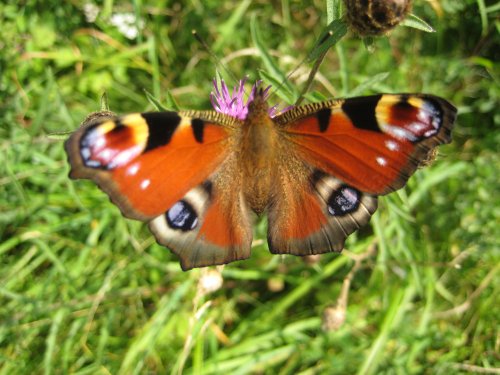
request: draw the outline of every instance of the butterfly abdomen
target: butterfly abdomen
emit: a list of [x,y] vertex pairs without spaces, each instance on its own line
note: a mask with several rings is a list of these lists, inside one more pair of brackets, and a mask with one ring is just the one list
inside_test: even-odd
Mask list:
[[238,145],[239,155],[238,161],[242,172],[244,196],[251,209],[259,214],[263,213],[269,202],[269,198],[272,184],[277,174],[277,151],[279,147],[279,135],[274,123],[268,114],[268,106],[264,98],[257,96],[250,106],[248,114],[241,129],[241,134]]

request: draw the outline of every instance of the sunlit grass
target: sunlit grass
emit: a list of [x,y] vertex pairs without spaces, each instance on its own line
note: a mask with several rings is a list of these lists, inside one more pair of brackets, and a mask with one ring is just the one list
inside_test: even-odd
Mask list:
[[[375,39],[374,52],[368,52],[361,40],[349,35],[327,54],[307,99],[379,92],[430,92],[447,98],[460,108],[453,144],[441,148],[433,166],[417,172],[405,189],[382,199],[370,225],[348,240],[344,254],[328,254],[307,260],[290,256],[273,256],[267,251],[265,219],[257,224],[252,258],[223,267],[182,272],[175,256],[155,242],[144,224],[124,219],[94,183],[70,180],[60,133],[74,131],[88,113],[101,109],[100,95],[106,91],[110,110],[120,113],[155,109],[143,89],[165,104],[173,98],[182,109],[208,109],[211,84],[216,68],[207,51],[192,37],[191,30],[196,28],[219,57],[231,56],[226,67],[239,78],[249,74],[251,81],[267,75],[278,81],[301,62],[326,26],[325,4],[229,2],[194,2],[171,6],[162,2],[107,3],[94,23],[85,21],[82,1],[62,4],[30,1],[21,9],[14,1],[0,5],[0,112],[0,373],[214,373],[434,373],[498,371],[498,338],[499,246],[498,225],[500,214],[498,179],[499,116],[498,53],[494,44],[499,9],[474,0],[442,1],[438,11],[426,2],[416,2],[414,12],[438,30],[433,35],[401,26],[387,37]],[[139,15],[145,22],[137,38],[129,40],[109,22],[108,14],[127,12]],[[302,66],[287,84],[298,93],[306,81],[311,64]],[[223,277],[222,288],[211,292],[205,290],[208,277]],[[325,330],[325,311],[334,324]],[[279,103],[286,95],[271,99]]]

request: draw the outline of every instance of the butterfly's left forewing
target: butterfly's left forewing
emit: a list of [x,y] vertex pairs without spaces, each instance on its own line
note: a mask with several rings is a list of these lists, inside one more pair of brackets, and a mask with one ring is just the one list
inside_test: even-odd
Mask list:
[[146,221],[164,212],[192,188],[203,182],[217,167],[227,155],[226,143],[230,135],[228,128],[220,125],[174,112],[133,114],[102,120],[83,127],[70,136],[65,145],[71,166],[70,178],[87,178],[95,181],[127,217]]

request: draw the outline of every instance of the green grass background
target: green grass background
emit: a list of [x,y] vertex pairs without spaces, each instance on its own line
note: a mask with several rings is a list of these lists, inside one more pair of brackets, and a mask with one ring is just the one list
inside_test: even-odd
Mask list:
[[[96,21],[86,21],[84,1],[4,1],[0,5],[0,374],[90,374],[177,373],[194,374],[313,374],[500,373],[499,294],[499,172],[500,116],[499,109],[500,4],[485,0],[415,0],[413,12],[435,28],[434,34],[403,26],[369,44],[350,33],[328,51],[308,98],[349,96],[382,92],[427,92],[446,97],[460,109],[453,143],[442,148],[435,164],[414,174],[406,188],[382,199],[371,224],[349,239],[344,254],[329,254],[306,261],[297,257],[268,254],[264,221],[256,225],[256,241],[251,259],[223,267],[182,272],[175,256],[155,243],[145,224],[123,219],[105,195],[90,181],[70,181],[63,143],[67,133],[75,130],[88,113],[101,109],[100,96],[106,91],[110,110],[119,113],[154,110],[143,89],[171,108],[174,101],[183,109],[207,109],[216,66],[209,53],[190,35],[195,28],[236,77],[250,76],[250,81],[269,76],[278,81],[303,61],[327,25],[328,7],[338,1],[139,1],[101,1]],[[116,13],[134,13],[140,30],[137,37],[129,40],[109,20]],[[289,83],[293,90],[301,90],[313,63],[302,64]],[[206,282],[220,277],[224,281],[217,291],[206,291]],[[286,104],[277,94],[270,101]],[[223,72],[231,86],[235,82]]]

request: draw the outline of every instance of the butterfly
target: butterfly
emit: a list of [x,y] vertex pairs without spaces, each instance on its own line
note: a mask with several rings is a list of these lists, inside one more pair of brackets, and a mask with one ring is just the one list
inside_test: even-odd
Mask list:
[[456,116],[456,108],[445,99],[429,94],[385,94],[326,101],[298,106],[272,117],[273,109],[267,104],[267,90],[254,86],[250,99],[238,115],[209,111],[192,111],[137,113],[118,117],[99,119],[73,133],[65,143],[73,179],[91,179],[105,192],[126,217],[147,222],[157,241],[178,255],[183,270],[241,260],[250,257],[253,219],[267,213],[269,250],[275,254],[307,255],[341,251],[348,236],[367,223],[377,208],[377,197],[402,188],[419,165],[436,146],[450,142],[452,129]]

